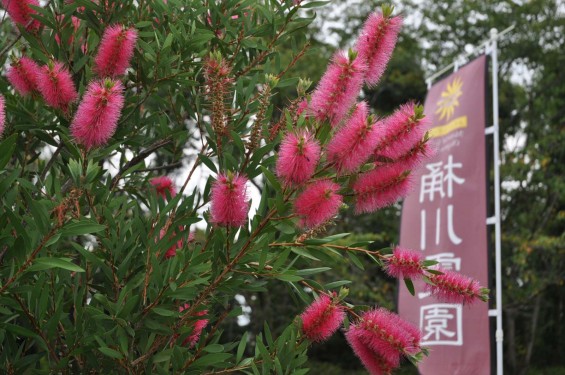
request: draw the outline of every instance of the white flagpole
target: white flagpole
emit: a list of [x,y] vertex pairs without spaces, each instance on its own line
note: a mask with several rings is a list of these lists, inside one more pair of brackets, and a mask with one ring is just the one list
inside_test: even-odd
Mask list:
[[498,56],[497,45],[498,33],[496,28],[490,29],[491,43],[492,76],[493,120],[493,148],[494,170],[494,193],[495,241],[495,263],[496,285],[496,332],[495,336],[496,342],[497,366],[497,375],[503,375],[503,338],[502,313],[501,250],[501,228],[500,205],[500,182],[499,139],[499,108],[498,85]]

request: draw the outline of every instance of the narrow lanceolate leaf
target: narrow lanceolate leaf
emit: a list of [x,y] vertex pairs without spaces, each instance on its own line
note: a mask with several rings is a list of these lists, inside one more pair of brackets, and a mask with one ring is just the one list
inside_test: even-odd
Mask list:
[[407,288],[410,294],[413,296],[415,295],[415,290],[414,285],[411,279],[407,278],[404,278],[404,281]]
[[119,352],[113,349],[106,347],[101,347],[97,349],[103,353],[103,354],[112,358],[118,359],[122,359],[123,357],[123,355]]
[[85,270],[79,266],[73,263],[69,259],[63,258],[39,258],[35,260],[33,265],[29,267],[27,271],[30,272],[38,271],[55,268],[59,268],[75,272],[85,272]]
[[88,220],[84,221],[74,222],[67,225],[63,228],[62,232],[62,236],[71,236],[89,234],[100,232],[106,228],[105,226]]

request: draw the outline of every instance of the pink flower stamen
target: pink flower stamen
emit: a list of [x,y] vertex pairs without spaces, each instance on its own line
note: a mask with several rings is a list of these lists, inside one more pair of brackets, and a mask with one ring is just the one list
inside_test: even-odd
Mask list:
[[385,259],[385,270],[388,275],[397,278],[414,278],[423,275],[423,263],[424,259],[421,253],[411,250],[399,247],[396,247],[393,252],[392,256]]
[[116,81],[108,79],[104,81],[96,81],[92,82],[88,85],[87,90],[77,110],[74,118],[70,127],[71,133],[77,142],[88,149],[105,145],[115,132],[124,102],[123,86],[120,81]]
[[320,225],[337,215],[339,208],[342,204],[343,198],[338,192],[340,188],[339,185],[328,180],[322,180],[309,185],[296,199],[294,204],[295,212],[301,219],[299,225],[306,228],[313,228]]
[[364,74],[366,67],[362,60],[354,56],[348,57],[346,53],[342,52],[338,52],[334,56],[326,72],[319,82],[318,86],[312,95],[310,104],[310,108],[318,122],[327,120],[331,122],[332,126],[337,126],[347,115],[349,110],[354,104],[362,87]]
[[331,298],[326,295],[323,295],[311,304],[301,315],[302,323],[302,330],[307,338],[311,341],[317,342],[321,342],[326,340],[334,334],[341,325],[345,317],[345,312],[343,311],[343,307],[334,303]]
[[292,133],[288,133],[282,141],[279,151],[279,155],[276,166],[277,175],[287,184],[302,184],[312,177],[315,171],[318,162],[320,158],[320,147],[317,141],[306,130],[297,134]]
[[246,189],[247,179],[237,174],[228,173],[227,175],[219,174],[217,179],[213,184],[211,190],[211,222],[224,226],[237,227],[242,226],[247,222],[247,218],[249,207],[249,202]]
[[394,17],[386,17],[381,13],[372,13],[368,18],[364,25],[355,47],[359,54],[359,58],[367,64],[367,68],[365,76],[365,82],[370,86],[375,86],[381,77],[390,59],[396,43],[399,32],[402,26],[402,18],[398,16]]
[[340,129],[334,136],[327,146],[327,158],[329,162],[334,164],[338,172],[353,172],[370,158],[378,141],[378,129],[371,117],[368,117],[369,109],[366,102],[360,102],[345,126]]

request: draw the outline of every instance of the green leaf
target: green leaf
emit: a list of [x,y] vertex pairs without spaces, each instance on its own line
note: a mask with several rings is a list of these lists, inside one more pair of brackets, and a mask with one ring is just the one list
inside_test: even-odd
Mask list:
[[207,366],[212,365],[221,366],[223,362],[232,356],[230,353],[210,353],[210,354],[202,356],[202,357],[193,362],[192,366],[194,367],[203,366]]
[[138,30],[139,29],[146,27],[154,25],[153,24],[153,22],[151,21],[143,21],[136,23],[135,26]]
[[314,268],[298,270],[296,273],[298,275],[303,276],[315,274],[324,272],[332,269],[329,267],[320,267],[318,268]]
[[276,275],[275,278],[276,278],[283,281],[291,282],[295,282],[303,280],[303,278],[297,275],[287,274],[279,274],[281,275]]
[[153,308],[152,311],[159,315],[164,316],[174,316],[178,314],[175,311],[167,309],[159,308]]
[[14,151],[16,147],[17,134],[14,134],[4,140],[0,144],[0,170],[4,169],[7,164],[11,158]]
[[214,164],[210,158],[202,154],[199,154],[198,156],[201,161],[212,171],[216,173],[218,173],[218,171],[215,164]]
[[349,258],[354,265],[361,270],[364,270],[364,266],[362,262],[360,260],[354,253],[350,252],[347,253],[347,254]]
[[203,350],[210,353],[218,353],[223,352],[224,348],[224,346],[220,344],[211,344],[207,346],[203,348]]
[[411,279],[407,278],[404,278],[404,281],[407,288],[410,294],[413,296],[415,295],[415,290],[414,285]]
[[153,362],[156,363],[164,362],[168,360],[169,360],[173,353],[173,351],[172,349],[168,349],[158,353],[152,357]]
[[49,258],[43,257],[45,258],[37,258],[32,266],[29,267],[27,271],[33,272],[38,271],[54,268],[59,268],[71,271],[78,272],[85,272],[85,270],[77,265],[73,263],[67,258]]
[[430,267],[438,264],[440,262],[433,260],[426,260],[422,262],[422,265],[425,267]]
[[323,6],[331,2],[329,1],[313,1],[300,6],[305,9],[319,7]]
[[277,191],[281,191],[281,186],[278,180],[270,170],[261,165],[260,167],[264,176],[265,176],[273,188]]
[[340,233],[342,234],[337,234],[323,238],[319,239],[309,239],[304,241],[304,244],[309,245],[317,245],[329,243],[345,237],[349,235],[351,233]]
[[116,359],[122,359],[123,357],[123,355],[119,352],[113,349],[106,347],[99,347],[98,350],[107,356]]
[[174,34],[170,33],[172,34],[167,35],[167,36],[164,43],[163,42],[162,50],[164,50],[170,47],[172,43],[174,38]]
[[351,281],[347,280],[339,280],[341,281],[337,281],[329,283],[324,286],[325,289],[335,289],[341,287],[341,286],[351,284]]
[[245,331],[238,345],[236,357],[236,363],[238,363],[240,362],[242,358],[244,353],[247,346],[248,335],[248,331]]
[[84,221],[74,222],[67,225],[63,228],[62,233],[63,236],[72,236],[88,234],[100,232],[106,228],[106,226],[99,224],[89,220],[82,220]]
[[292,252],[301,256],[312,260],[319,261],[319,259],[309,253],[307,249],[296,247],[291,248]]
[[429,273],[437,275],[443,275],[444,273],[438,270],[430,269],[425,270]]

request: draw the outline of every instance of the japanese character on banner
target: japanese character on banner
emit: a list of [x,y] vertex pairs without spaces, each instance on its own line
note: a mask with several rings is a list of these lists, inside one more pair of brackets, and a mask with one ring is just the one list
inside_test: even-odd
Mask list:
[[458,304],[432,304],[420,306],[420,329],[423,335],[421,343],[422,346],[444,345],[463,346],[462,313],[462,305]]
[[[420,189],[419,202],[423,204],[426,200],[433,202],[436,197],[441,200],[445,197],[449,198],[453,197],[454,184],[461,185],[465,182],[464,178],[457,176],[454,169],[462,169],[462,163],[455,163],[452,155],[449,155],[446,164],[442,161],[425,165],[429,173],[422,175]],[[446,222],[447,232],[449,239],[454,245],[458,245],[462,243],[462,239],[457,235],[454,229],[453,220],[454,208],[452,204],[447,205]],[[421,233],[420,244],[421,250],[425,250],[427,246],[426,229],[427,211],[423,208],[420,213],[421,219]],[[442,218],[442,210],[438,207],[435,211],[435,245],[440,245]]]

